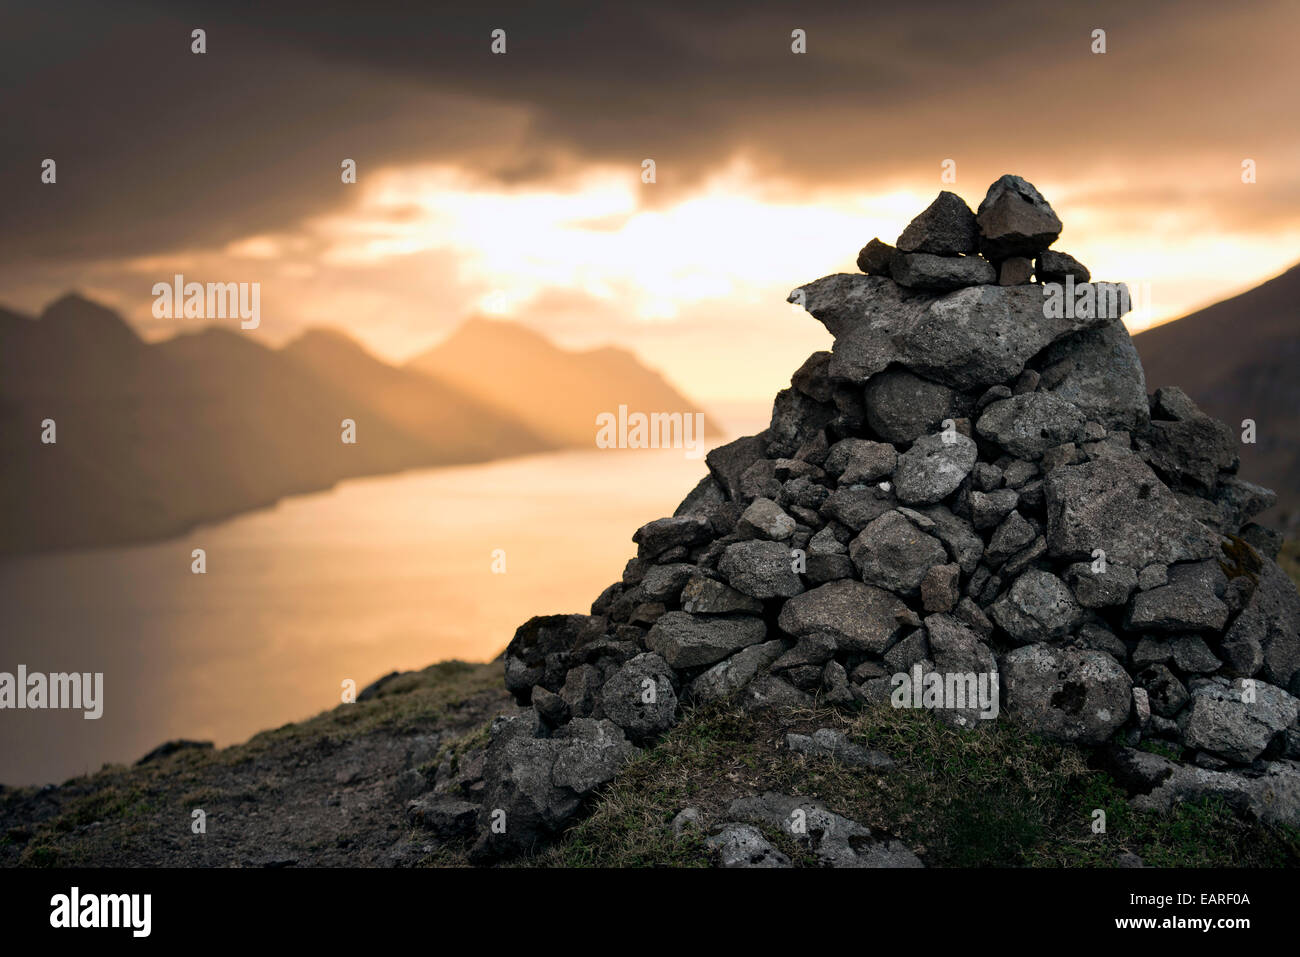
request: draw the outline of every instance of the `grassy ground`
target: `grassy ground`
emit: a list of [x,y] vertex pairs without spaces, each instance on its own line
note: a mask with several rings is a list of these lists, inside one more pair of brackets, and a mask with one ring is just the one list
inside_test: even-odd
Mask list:
[[[1088,768],[1082,750],[1037,738],[1004,721],[974,732],[951,730],[926,712],[882,707],[847,717],[828,709],[780,719],[752,717],[733,709],[717,708],[694,712],[656,747],[641,754],[597,801],[593,814],[533,863],[551,866],[706,866],[711,862],[701,834],[674,841],[670,821],[686,805],[699,807],[708,821],[723,822],[727,803],[740,796],[770,790],[818,800],[831,811],[902,839],[931,866],[1112,866],[1121,851],[1137,853],[1150,866],[1294,866],[1300,863],[1300,830],[1272,828],[1240,820],[1223,804],[1184,805],[1171,815],[1134,811],[1108,774]],[[891,755],[897,767],[876,775],[824,758],[806,758],[776,747],[786,730],[809,731],[820,727],[838,727],[856,741]],[[813,864],[807,851],[781,832],[769,829],[766,836],[797,863]],[[1092,831],[1097,808],[1105,812],[1105,834]]]
[[[0,865],[53,866],[335,866],[407,863],[426,854],[421,843],[411,844],[402,800],[393,789],[403,772],[432,765],[449,744],[481,733],[484,723],[509,704],[498,664],[468,664],[451,661],[401,676],[385,684],[377,698],[339,706],[312,719],[258,734],[245,744],[219,750],[186,750],[141,766],[114,765],[51,789],[0,788]],[[205,812],[207,833],[196,836],[191,827],[195,808]]]
[[[588,816],[524,866],[709,866],[714,862],[699,831],[674,839],[670,822],[685,806],[699,807],[707,824],[722,823],[731,800],[770,790],[819,801],[830,810],[905,841],[930,866],[1111,866],[1122,851],[1134,852],[1152,866],[1294,866],[1300,863],[1300,831],[1240,820],[1223,804],[1184,805],[1171,815],[1133,811],[1109,775],[1089,767],[1085,751],[1027,734],[1005,719],[967,732],[949,728],[927,712],[882,707],[849,714],[823,709],[754,716],[724,705],[691,711],[657,745],[641,752],[593,802]],[[218,751],[184,751],[140,767],[113,766],[53,789],[0,789],[0,865],[244,866],[463,865],[465,846],[439,846],[404,820],[404,798],[394,791],[399,777],[484,745],[491,716],[512,707],[502,685],[500,666],[447,662],[389,681],[379,696],[256,736],[245,744]],[[785,733],[837,727],[858,743],[887,753],[897,765],[882,774],[849,767],[830,759],[802,757],[783,748]],[[767,836],[797,864],[815,864],[806,849],[781,832]],[[208,834],[196,837],[189,828],[195,807],[207,812]],[[1093,832],[1096,810],[1105,811],[1105,833]]]

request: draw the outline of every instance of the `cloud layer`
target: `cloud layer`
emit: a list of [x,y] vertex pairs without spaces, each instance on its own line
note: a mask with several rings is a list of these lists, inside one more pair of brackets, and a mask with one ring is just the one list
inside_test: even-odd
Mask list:
[[[611,10],[597,3],[519,4],[410,15],[408,5],[277,4],[271,13],[252,5],[135,2],[110,7],[75,3],[11,14],[1,45],[6,121],[0,133],[0,300],[31,309],[72,285],[104,297],[147,327],[149,286],[175,269],[188,277],[262,280],[271,336],[317,322],[341,324],[390,357],[418,351],[472,311],[521,317],[574,345],[613,340],[640,350],[700,395],[769,394],[773,383],[753,370],[797,365],[788,352],[820,335],[791,321],[782,296],[793,285],[851,265],[856,248],[876,233],[890,241],[939,188],[942,160],[956,161],[958,191],[973,205],[1001,172],[1020,172],[1046,192],[1067,225],[1060,243],[1104,277],[1150,283],[1156,319],[1251,285],[1300,258],[1300,128],[1290,120],[1297,77],[1293,40],[1300,18],[1293,4],[1107,3],[1051,9],[1035,3],[862,6],[652,3]],[[698,351],[749,350],[748,375],[720,374]],[[357,160],[359,184],[340,184],[339,162]],[[58,184],[39,183],[40,161],[58,160]],[[507,55],[489,53],[492,29],[506,30]],[[189,52],[194,27],[207,31],[207,54]],[[1240,182],[1244,158],[1258,163],[1258,184]],[[807,31],[807,54],[790,53],[793,29]],[[642,159],[655,159],[657,183],[641,184]],[[1093,29],[1106,29],[1107,53],[1091,53]]]

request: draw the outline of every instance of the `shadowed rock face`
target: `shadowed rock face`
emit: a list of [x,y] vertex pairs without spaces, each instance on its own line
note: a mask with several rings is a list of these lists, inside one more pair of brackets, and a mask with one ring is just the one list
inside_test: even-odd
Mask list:
[[[1118,314],[1060,307],[1050,286],[1026,281],[1025,263],[1037,261],[1041,279],[1087,282],[1086,266],[1049,248],[1061,222],[1033,186],[1009,175],[995,183],[976,214],[947,193],[907,227],[896,249],[874,239],[859,258],[867,275],[828,275],[790,294],[835,336],[834,348],[803,363],[776,399],[769,429],[711,451],[708,474],[671,517],[652,521],[634,534],[638,555],[585,616],[533,619],[505,653],[509,686],[525,703],[533,686],[534,722],[492,740],[487,765],[505,776],[490,792],[532,830],[511,840],[543,840],[578,813],[583,794],[675,720],[680,705],[735,696],[744,708],[859,707],[890,702],[894,672],[912,670],[998,681],[1003,716],[1044,735],[1089,746],[1156,739],[1215,769],[1215,789],[1258,804],[1300,789],[1300,737],[1300,595],[1273,562],[1277,539],[1249,520],[1272,501],[1271,493],[1239,478],[1234,436],[1176,388],[1148,397],[1141,364]],[[788,864],[752,827],[794,809],[797,799],[770,795],[738,801],[712,844],[732,867]],[[908,865],[906,849],[843,847],[827,837],[816,851],[833,866]],[[976,730],[991,716],[941,690],[937,699],[910,698],[957,726]],[[1012,261],[1023,285],[995,285],[993,263]],[[810,806],[831,831],[855,835],[857,824]],[[919,288],[918,262],[959,288]],[[1271,807],[1270,816],[1300,821],[1300,797]],[[1119,287],[1096,284],[1094,301],[1105,302]],[[1170,778],[1184,794],[1191,779],[1179,772]],[[1268,794],[1249,782],[1264,774]]]

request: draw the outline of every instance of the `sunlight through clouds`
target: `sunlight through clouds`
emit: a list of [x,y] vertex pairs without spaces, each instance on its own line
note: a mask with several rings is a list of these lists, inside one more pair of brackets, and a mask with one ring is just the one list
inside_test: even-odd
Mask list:
[[[476,314],[525,323],[571,349],[619,344],[675,377],[685,391],[701,398],[763,398],[788,381],[787,352],[824,347],[820,325],[785,302],[790,289],[830,273],[856,270],[855,253],[874,235],[890,243],[942,186],[883,182],[868,191],[783,180],[740,158],[689,188],[640,183],[639,167],[590,166],[577,173],[510,187],[444,163],[375,169],[359,181],[347,206],[275,232],[252,234],[217,247],[80,266],[78,281],[124,311],[149,339],[186,330],[151,318],[146,297],[121,287],[121,268],[132,278],[183,273],[199,278],[234,275],[264,281],[266,321],[260,333],[268,343],[283,343],[312,324],[339,328],[390,361],[400,362],[436,343],[463,320]],[[1197,195],[1159,194],[1144,203],[1125,178],[1103,171],[1090,181],[1042,178],[1040,185],[1067,225],[1055,247],[1078,257],[1097,279],[1129,282],[1135,305],[1125,324],[1135,332],[1245,290],[1291,266],[1300,231],[1283,216],[1264,230],[1228,217],[1212,232],[1199,228],[1208,211]],[[968,172],[954,189],[973,209],[979,205],[988,174]],[[52,295],[67,281],[54,275],[40,280]]]
[[476,184],[450,167],[423,167],[377,172],[354,210],[310,223],[324,243],[323,263],[360,269],[396,257],[438,250],[452,250],[459,258],[461,279],[491,289],[474,306],[493,315],[513,316],[546,290],[569,289],[606,302],[621,301],[625,310],[642,319],[673,319],[687,306],[710,300],[751,300],[756,290],[775,286],[783,289],[826,272],[876,232],[889,235],[902,210],[925,206],[925,196],[898,192],[870,200],[829,197],[813,203],[767,199],[742,165],[707,182],[699,192],[675,204],[655,207],[640,206],[641,190],[664,188],[607,168],[594,169],[565,189],[505,191]]

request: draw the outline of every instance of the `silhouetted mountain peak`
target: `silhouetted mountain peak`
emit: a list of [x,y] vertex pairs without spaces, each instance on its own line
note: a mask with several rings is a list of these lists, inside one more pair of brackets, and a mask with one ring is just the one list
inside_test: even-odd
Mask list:
[[[615,411],[622,405],[641,411],[700,411],[697,406],[678,392],[658,372],[644,365],[634,352],[611,345],[583,351],[562,349],[537,330],[516,322],[475,316],[464,321],[444,342],[408,361],[407,367],[449,383],[527,422],[533,429],[556,442],[571,447],[589,447],[593,442],[596,415]],[[705,419],[707,434],[719,434],[715,424]]]
[[561,351],[542,334],[524,324],[512,320],[496,319],[477,315],[464,320],[438,348],[448,347],[474,349],[490,348],[495,349],[507,347],[542,350],[550,352]]
[[[1236,428],[1248,418],[1260,424],[1257,442],[1240,444],[1242,474],[1278,492],[1279,512],[1300,515],[1300,382],[1294,373],[1300,354],[1300,324],[1295,303],[1300,296],[1300,263],[1260,285],[1184,317],[1141,332],[1133,338],[1145,370],[1150,390],[1176,383],[1208,413]],[[1264,521],[1276,520],[1267,512]]]
[[348,354],[374,360],[374,358],[360,341],[335,327],[318,326],[307,329],[284,346],[284,351],[288,354],[327,354],[337,356]]
[[108,346],[137,346],[143,343],[125,320],[115,311],[89,299],[74,291],[66,294],[49,304],[39,317],[39,327],[41,335],[56,335],[61,339],[71,339],[80,344],[101,348]]

